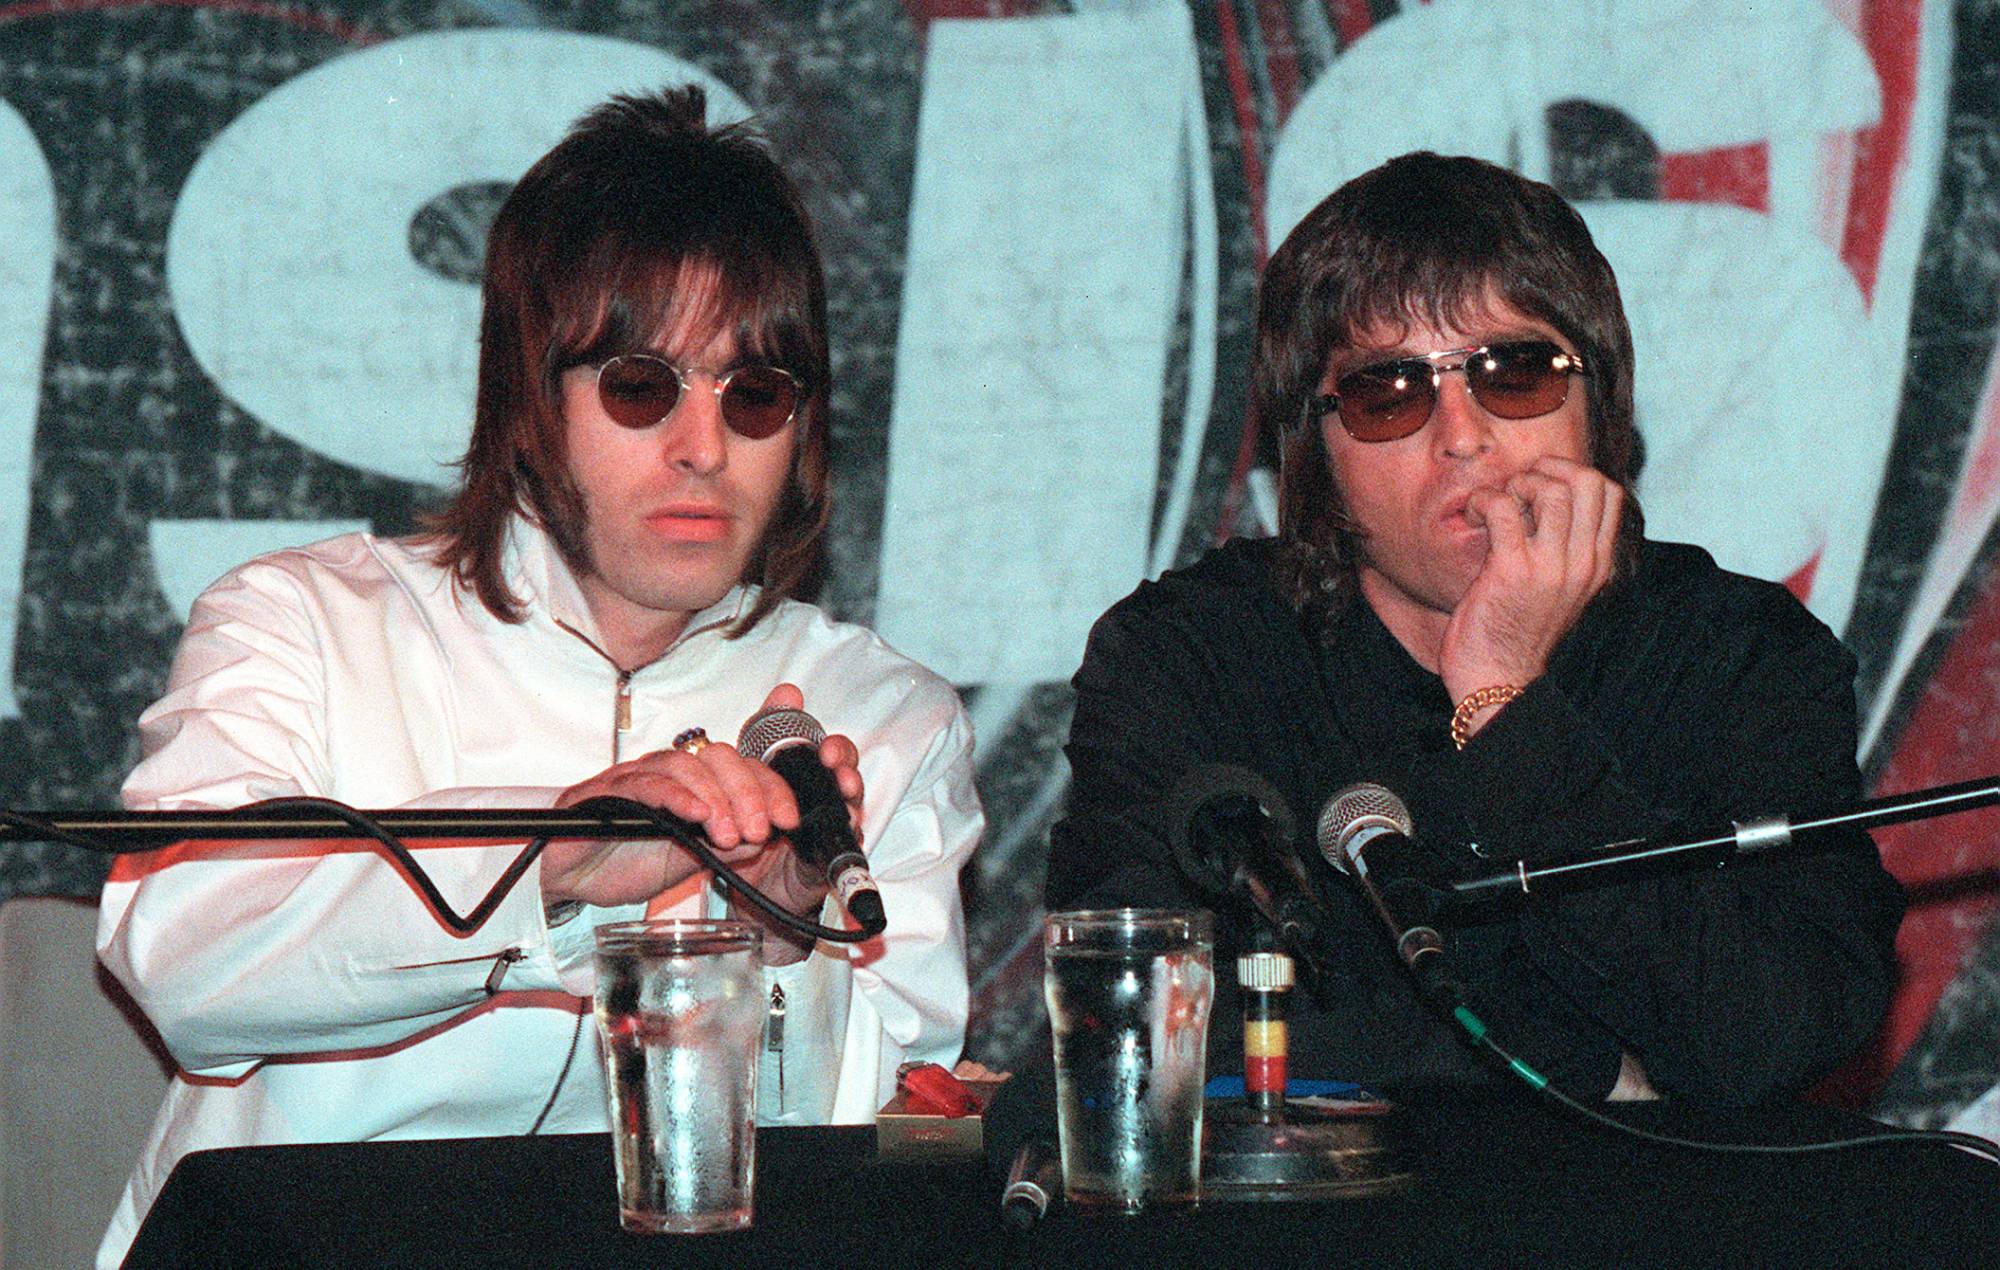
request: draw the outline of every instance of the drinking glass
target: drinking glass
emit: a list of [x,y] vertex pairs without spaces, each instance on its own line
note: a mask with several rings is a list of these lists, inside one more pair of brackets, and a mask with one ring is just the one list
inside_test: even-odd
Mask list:
[[622,1226],[629,1231],[695,1233],[743,1229],[753,1220],[757,1062],[765,1016],[759,930],[737,921],[673,920],[605,924],[595,931],[595,1013],[605,1063]]
[[1045,922],[1045,993],[1052,1026],[1065,1200],[1079,1210],[1132,1214],[1145,1209],[1193,1205],[1199,1200],[1205,1046],[1212,995],[1212,916],[1206,911],[1122,909],[1052,913]]

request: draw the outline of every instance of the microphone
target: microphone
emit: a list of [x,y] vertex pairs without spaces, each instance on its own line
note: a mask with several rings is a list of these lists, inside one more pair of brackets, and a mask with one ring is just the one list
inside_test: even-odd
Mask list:
[[768,764],[790,787],[800,811],[800,824],[787,834],[800,861],[823,869],[829,886],[847,912],[867,933],[878,933],[887,926],[881,897],[854,836],[845,801],[832,774],[819,759],[819,748],[826,735],[818,721],[800,709],[772,708],[753,715],[741,728],[736,747],[743,756]]
[[1058,1161],[1046,1142],[1031,1139],[1022,1145],[1013,1160],[1001,1198],[1002,1224],[1013,1230],[1025,1232],[1044,1217],[1053,1199],[1060,1197],[1062,1188]]
[[1171,845],[1176,863],[1190,882],[1212,896],[1231,895],[1247,900],[1289,946],[1313,963],[1324,915],[1291,844],[1296,830],[1293,817],[1279,792],[1258,774],[1231,764],[1208,764],[1191,769],[1178,781],[1169,801],[1174,810]]
[[1452,1002],[1460,991],[1444,967],[1444,942],[1432,922],[1438,901],[1426,866],[1412,837],[1414,827],[1406,807],[1394,793],[1379,785],[1362,781],[1342,789],[1325,804],[1318,822],[1317,839],[1322,854],[1331,866],[1354,878],[1390,932],[1397,952],[1414,974],[1422,997],[1440,1004]]

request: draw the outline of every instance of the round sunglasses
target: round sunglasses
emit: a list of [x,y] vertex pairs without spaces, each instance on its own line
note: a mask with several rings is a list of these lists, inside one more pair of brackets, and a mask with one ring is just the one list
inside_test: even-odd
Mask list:
[[1553,412],[1567,401],[1570,377],[1583,372],[1583,359],[1548,340],[1532,339],[1443,351],[1369,364],[1339,377],[1334,392],[1313,398],[1314,418],[1337,412],[1342,427],[1359,442],[1382,442],[1403,438],[1420,430],[1432,416],[1444,372],[1463,371],[1474,400],[1493,415],[1509,419],[1533,418]]
[[[695,390],[686,377],[692,372],[650,353],[627,353],[610,358],[596,369],[596,387],[601,408],[614,423],[630,429],[646,429],[670,416],[686,392]],[[786,370],[769,364],[742,365],[714,377],[711,389],[717,398],[723,422],[733,433],[756,441],[773,436],[793,420],[806,393],[800,381]]]

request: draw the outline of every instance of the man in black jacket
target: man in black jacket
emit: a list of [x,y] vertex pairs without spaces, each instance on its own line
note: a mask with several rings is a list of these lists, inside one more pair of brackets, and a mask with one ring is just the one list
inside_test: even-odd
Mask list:
[[[1630,488],[1640,449],[1632,409],[1632,344],[1614,278],[1580,218],[1549,188],[1483,162],[1414,153],[1355,179],[1314,209],[1272,257],[1262,284],[1252,376],[1253,414],[1281,449],[1279,537],[1235,544],[1138,590],[1099,621],[1077,677],[1070,808],[1051,841],[1049,907],[1208,904],[1170,860],[1177,783],[1208,764],[1233,763],[1266,777],[1305,823],[1296,844],[1324,901],[1323,972],[1294,1009],[1291,1070],[1396,1089],[1502,1078],[1420,999],[1364,900],[1316,859],[1309,820],[1331,793],[1357,780],[1376,780],[1402,797],[1437,869],[1462,871],[1767,812],[1831,810],[1859,799],[1852,657],[1782,588],[1724,572],[1699,548],[1646,541]],[[1570,1091],[1596,1098],[1683,1094],[1746,1104],[1804,1086],[1855,1049],[1879,1022],[1893,979],[1891,946],[1903,900],[1864,833],[1831,852],[1557,896],[1447,931],[1449,965],[1495,1036]],[[1246,932],[1223,932],[1209,1069],[1236,1071],[1239,1022],[1226,962]]]

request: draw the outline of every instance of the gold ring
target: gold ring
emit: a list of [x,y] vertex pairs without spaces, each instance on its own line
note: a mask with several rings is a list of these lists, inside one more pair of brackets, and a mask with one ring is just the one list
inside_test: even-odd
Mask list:
[[701,751],[712,743],[703,727],[691,727],[679,733],[670,744],[670,748],[693,756],[698,755]]

